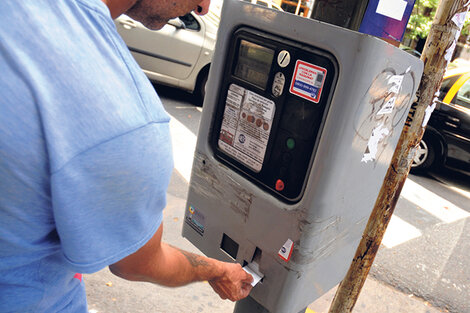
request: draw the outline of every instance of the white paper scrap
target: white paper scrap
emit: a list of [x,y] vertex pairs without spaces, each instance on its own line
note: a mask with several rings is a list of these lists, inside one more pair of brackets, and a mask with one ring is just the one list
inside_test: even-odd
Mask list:
[[385,105],[381,108],[377,114],[378,115],[388,114],[392,113],[395,105],[396,99],[396,97],[393,97],[389,99]]
[[467,12],[465,11],[466,12],[461,12],[457,13],[453,16],[452,20],[456,26],[460,29],[461,29],[464,24]]
[[373,129],[371,137],[369,139],[366,151],[363,156],[361,162],[367,163],[367,162],[376,160],[375,159],[378,151],[378,146],[379,144],[385,137],[386,136],[390,134],[390,131],[385,127],[383,123],[382,123]]
[[426,127],[432,114],[436,106],[436,102],[437,98],[436,97],[433,101],[433,103],[425,109],[425,116],[422,123],[422,127]]
[[261,274],[261,275],[257,273],[248,266],[250,265],[247,265],[242,268],[249,274],[252,275],[253,279],[252,283],[251,284],[253,287],[260,282],[264,275]]

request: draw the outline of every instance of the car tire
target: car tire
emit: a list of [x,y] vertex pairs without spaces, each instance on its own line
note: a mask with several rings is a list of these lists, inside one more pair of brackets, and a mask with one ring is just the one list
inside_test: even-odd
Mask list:
[[202,107],[203,105],[204,100],[206,92],[206,87],[208,79],[209,68],[207,67],[200,72],[198,80],[196,86],[194,94],[195,94],[196,101],[196,105]]
[[438,140],[430,136],[425,134],[422,139],[416,152],[411,166],[410,172],[413,174],[423,174],[436,167],[439,163],[441,151],[441,146]]

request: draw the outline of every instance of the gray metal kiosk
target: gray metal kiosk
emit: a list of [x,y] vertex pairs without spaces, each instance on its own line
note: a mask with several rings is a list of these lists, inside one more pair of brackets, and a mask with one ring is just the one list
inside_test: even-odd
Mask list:
[[423,65],[418,59],[377,38],[320,22],[234,0],[225,0],[219,32],[198,137],[190,183],[183,235],[208,256],[227,261],[235,261],[265,275],[253,289],[249,298],[236,304],[236,312],[297,313],[341,281],[349,267],[382,183],[421,77]]

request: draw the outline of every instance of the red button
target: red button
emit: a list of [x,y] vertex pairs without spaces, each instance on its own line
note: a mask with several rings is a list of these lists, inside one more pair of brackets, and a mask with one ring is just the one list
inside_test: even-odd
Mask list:
[[276,181],[275,188],[277,191],[282,191],[285,187],[285,186],[284,182],[280,179],[279,179]]

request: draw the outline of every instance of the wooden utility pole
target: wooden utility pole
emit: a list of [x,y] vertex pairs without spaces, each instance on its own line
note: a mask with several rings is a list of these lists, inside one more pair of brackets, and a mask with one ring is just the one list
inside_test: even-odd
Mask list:
[[408,174],[413,157],[423,135],[425,127],[431,113],[435,106],[435,101],[444,73],[451,58],[467,12],[470,4],[470,0],[441,0],[438,7],[421,59],[424,63],[424,73],[417,94],[417,100],[412,106],[385,178],[362,238],[350,267],[344,279],[339,286],[328,313],[344,313],[352,311],[374,260]]

